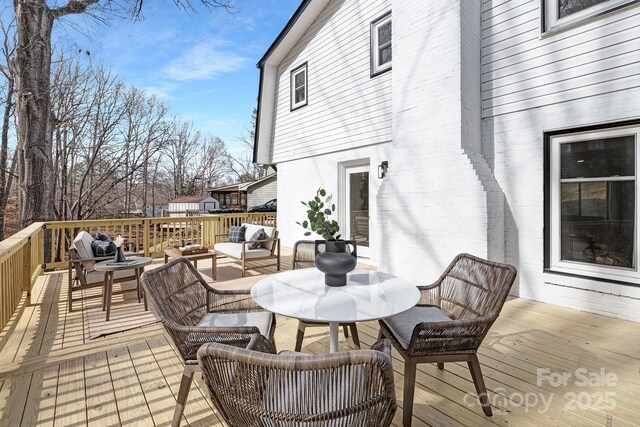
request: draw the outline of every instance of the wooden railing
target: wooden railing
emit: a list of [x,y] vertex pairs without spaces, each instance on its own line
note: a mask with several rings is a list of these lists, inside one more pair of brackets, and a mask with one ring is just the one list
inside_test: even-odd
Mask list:
[[122,235],[126,243],[125,250],[153,257],[162,257],[164,249],[186,243],[199,244],[213,247],[215,235],[228,233],[229,226],[244,223],[251,223],[269,226],[276,226],[276,213],[244,213],[240,214],[231,214],[135,219],[121,219],[78,221],[46,222],[44,226],[46,237],[51,236],[45,249],[45,269],[66,267],[68,249],[74,238],[82,229],[94,235],[98,232],[106,233],[113,238],[118,235]]
[[12,317],[22,298],[26,294],[28,300],[32,286],[41,271],[43,263],[43,223],[35,223],[12,236],[0,242],[0,331],[4,328]]

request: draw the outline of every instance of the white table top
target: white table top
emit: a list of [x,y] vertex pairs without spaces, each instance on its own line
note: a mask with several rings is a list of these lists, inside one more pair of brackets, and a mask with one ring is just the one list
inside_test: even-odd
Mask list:
[[329,287],[324,284],[324,274],[315,268],[309,268],[284,272],[269,276],[256,283],[251,290],[252,297],[258,305],[272,312],[306,321],[337,322],[350,322],[374,320],[391,316],[405,311],[413,307],[419,301],[420,293],[414,284],[395,276],[385,273],[358,269],[347,274],[347,285],[340,287]]
[[108,260],[99,262],[94,265],[94,269],[97,271],[116,271],[129,269],[138,268],[151,264],[153,262],[153,258],[147,257],[130,257],[126,259],[126,262],[116,263],[112,260]]

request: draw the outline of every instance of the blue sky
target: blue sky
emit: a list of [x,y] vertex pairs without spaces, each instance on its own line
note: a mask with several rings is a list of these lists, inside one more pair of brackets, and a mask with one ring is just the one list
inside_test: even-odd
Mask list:
[[[242,147],[235,139],[250,123],[252,107],[256,104],[259,73],[255,65],[282,29],[300,3],[300,0],[234,0],[235,11],[230,14],[221,10],[208,11],[200,8],[198,12],[189,14],[178,10],[171,0],[144,1],[143,20],[139,22],[123,19],[112,19],[107,27],[98,25],[85,17],[75,17],[57,28],[58,36],[73,39],[80,47],[110,64],[124,81],[156,95],[170,105],[172,113],[194,122],[196,128],[206,133],[221,137],[234,154],[242,155]],[[73,30],[70,22],[83,26],[91,26],[90,39]]]

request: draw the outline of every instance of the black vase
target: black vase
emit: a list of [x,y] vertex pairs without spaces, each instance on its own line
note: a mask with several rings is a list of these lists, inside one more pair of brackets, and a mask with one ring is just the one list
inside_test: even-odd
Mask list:
[[117,263],[126,261],[126,259],[123,252],[121,247],[118,247],[115,254],[114,261],[115,262]]
[[[346,285],[346,274],[355,268],[357,261],[357,247],[355,241],[347,241],[341,240],[337,241],[315,240],[315,259],[317,268],[325,274],[325,285],[334,287]],[[325,251],[320,253],[319,249],[320,244],[325,246]],[[347,245],[351,245],[353,248],[352,252],[347,252]]]

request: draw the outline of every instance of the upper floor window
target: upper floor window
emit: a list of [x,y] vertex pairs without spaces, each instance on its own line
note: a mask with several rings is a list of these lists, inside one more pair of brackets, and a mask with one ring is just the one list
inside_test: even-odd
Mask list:
[[638,244],[638,210],[640,206],[636,174],[638,162],[638,140],[640,129],[638,125],[554,135],[548,139],[547,209],[546,266],[549,270],[593,277],[640,283]]
[[545,30],[548,30],[573,24],[588,18],[599,15],[612,10],[639,1],[637,0],[544,0],[546,9],[546,26]]
[[390,69],[392,64],[392,26],[391,13],[389,12],[371,23],[371,75],[374,76]]
[[305,63],[291,71],[291,109],[292,111],[303,106],[307,105],[307,88],[308,84],[307,77],[307,63]]

